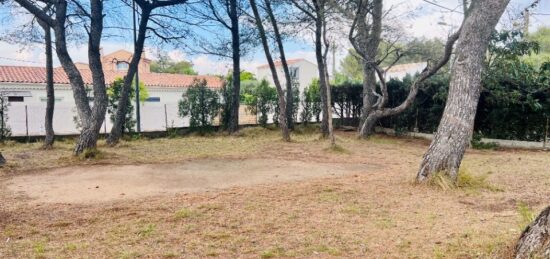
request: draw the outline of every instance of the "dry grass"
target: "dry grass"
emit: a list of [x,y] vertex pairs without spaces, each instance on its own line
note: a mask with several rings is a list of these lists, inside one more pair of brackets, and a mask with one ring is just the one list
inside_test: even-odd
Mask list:
[[249,258],[306,257],[438,258],[504,257],[519,234],[526,214],[517,209],[519,201],[535,211],[550,203],[550,177],[547,170],[550,159],[549,153],[525,151],[468,151],[464,163],[474,178],[464,181],[475,186],[498,186],[500,191],[475,187],[475,193],[465,188],[457,188],[447,191],[411,184],[423,153],[427,147],[425,141],[377,136],[368,140],[357,140],[353,134],[339,133],[338,145],[350,152],[326,152],[327,142],[320,140],[317,133],[294,134],[292,143],[283,143],[277,130],[247,129],[239,137],[215,136],[130,141],[113,148],[99,145],[103,158],[86,160],[71,157],[72,143],[56,143],[55,149],[50,151],[39,150],[40,144],[11,144],[0,149],[10,162],[8,169],[3,167],[1,184],[15,174],[40,173],[40,169],[71,165],[157,163],[174,162],[199,158],[273,158],[311,162],[341,162],[373,165],[380,169],[373,173],[244,188],[235,188],[212,192],[152,197],[144,199],[88,205],[54,204],[28,205],[26,198],[0,190],[3,202],[0,209],[0,257],[5,258],[57,257],[62,258],[128,258],[141,257],[164,258],[216,256],[226,258],[241,256]]

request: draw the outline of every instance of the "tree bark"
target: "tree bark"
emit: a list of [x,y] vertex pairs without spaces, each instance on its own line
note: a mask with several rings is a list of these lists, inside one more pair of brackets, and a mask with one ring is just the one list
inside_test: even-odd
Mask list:
[[540,215],[522,232],[522,233],[520,238],[517,243],[515,249],[515,259],[530,258],[550,258],[550,206],[543,210]]
[[315,24],[315,47],[316,59],[318,67],[319,80],[321,96],[322,110],[321,132],[324,138],[329,137],[330,133],[329,126],[330,105],[327,98],[327,86],[328,84],[326,76],[326,68],[324,58],[323,46],[324,12],[324,7],[322,1],[314,1],[315,11],[316,11]]
[[0,151],[0,167],[6,164],[6,160]]
[[[287,108],[285,98],[285,94],[282,88],[274,62],[270,52],[269,44],[267,38],[265,31],[255,0],[249,0],[254,16],[256,24],[262,43],[266,58],[268,62],[277,91],[278,95],[279,109],[280,109],[279,116],[279,125],[281,129],[282,133],[283,140],[288,142],[291,140],[290,137],[289,130],[287,122]],[[266,2],[266,6],[269,6],[268,0]],[[269,11],[268,12],[272,14],[273,14]]]
[[232,89],[231,100],[232,104],[231,107],[229,125],[228,129],[230,134],[236,133],[239,129],[239,116],[240,94],[240,42],[238,14],[238,7],[237,0],[229,0],[229,14],[231,22],[232,51],[233,70],[232,73]]
[[[376,73],[373,62],[376,60],[381,39],[382,29],[382,16],[383,4],[382,0],[374,0],[372,4],[372,25],[368,27],[367,20],[368,8],[364,6],[360,6],[357,13],[358,19],[357,27],[358,33],[356,41],[358,43],[353,45],[362,58],[364,79],[363,84],[363,108],[362,106],[359,128],[359,136],[366,138],[372,133],[373,125],[377,124],[378,116],[372,116],[368,119],[372,112],[377,100],[375,93],[376,91]],[[366,124],[367,120],[370,124]]]
[[[88,149],[96,148],[99,132],[102,126],[105,117],[107,105],[107,98],[105,80],[101,61],[100,50],[100,46],[103,27],[103,0],[92,0],[90,3],[90,9],[91,19],[89,33],[88,53],[89,65],[92,76],[94,99],[94,104],[88,117],[87,123],[83,123],[83,129],[78,142],[73,153],[79,154]],[[86,98],[86,104],[89,109],[88,99]],[[78,100],[81,102],[85,100]]]
[[49,149],[53,146],[54,140],[53,117],[54,113],[55,99],[54,86],[53,73],[54,75],[53,66],[52,41],[51,36],[51,30],[50,26],[43,22],[39,21],[40,26],[44,29],[45,35],[45,44],[46,66],[46,84],[47,100],[45,118],[45,128],[46,134],[43,149]]
[[448,98],[438,130],[428,150],[424,156],[416,180],[420,183],[427,182],[435,173],[443,173],[450,177],[455,182],[457,178],[459,169],[465,150],[469,143],[473,132],[473,126],[481,89],[481,77],[485,55],[491,34],[510,0],[482,0],[472,2],[471,7],[462,27],[458,42],[455,60],[452,67]]
[[286,85],[286,108],[284,112],[282,110],[279,112],[285,114],[287,123],[288,129],[294,129],[294,120],[293,116],[294,106],[293,100],[294,100],[292,88],[292,80],[285,53],[281,35],[279,30],[277,21],[274,15],[271,5],[271,1],[267,0],[265,2],[266,11],[267,13],[273,28],[274,36],[280,55],[281,63],[285,77]]
[[141,9],[141,17],[138,32],[138,36],[136,41],[133,55],[129,65],[126,77],[125,76],[118,103],[118,105],[113,125],[108,138],[107,139],[107,143],[112,146],[118,143],[123,133],[125,122],[126,124],[126,116],[128,112],[128,107],[126,104],[131,101],[130,96],[131,88],[133,84],[135,76],[138,70],[139,63],[141,59],[142,54],[146,37],[146,31],[152,8],[148,5],[140,5]]

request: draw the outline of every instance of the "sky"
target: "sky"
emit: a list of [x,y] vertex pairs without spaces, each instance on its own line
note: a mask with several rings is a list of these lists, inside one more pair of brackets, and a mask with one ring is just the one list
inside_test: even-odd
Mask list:
[[[462,14],[461,0],[384,0],[386,10],[392,9],[390,16],[398,20],[406,38],[418,37],[433,38],[444,38],[460,25]],[[25,47],[0,41],[0,65],[43,66],[45,59],[42,46],[38,45]],[[226,74],[231,67],[231,61],[210,55],[185,53],[183,50],[167,47],[163,49],[174,61],[185,60],[192,62],[196,71],[200,74]],[[315,63],[315,55],[313,49],[313,42],[306,37],[284,43],[288,59],[303,58]],[[541,26],[550,26],[550,15],[540,15],[544,14],[550,14],[550,0],[543,0],[532,12],[530,30],[534,31]],[[512,0],[501,20],[501,27],[509,25],[512,18],[517,17],[518,10],[522,10],[534,0]],[[247,56],[242,58],[242,69],[256,73],[256,67],[266,62],[261,49],[257,49]],[[105,54],[121,49],[132,50],[131,38],[126,39],[115,38],[103,40],[102,45]],[[87,63],[86,45],[76,46],[70,46],[70,53],[74,61]],[[343,41],[339,43],[340,47],[335,54],[336,66],[338,70],[340,61],[346,54],[349,47],[346,37],[342,37]],[[146,57],[154,59],[159,49],[146,45]],[[332,66],[332,58],[328,66]],[[0,16],[7,13],[0,12]],[[57,60],[54,65],[59,65]],[[1,26],[9,26],[7,23]]]

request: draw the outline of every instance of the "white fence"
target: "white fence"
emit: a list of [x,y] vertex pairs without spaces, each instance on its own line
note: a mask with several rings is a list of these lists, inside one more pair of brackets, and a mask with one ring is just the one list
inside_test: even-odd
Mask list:
[[[10,103],[7,113],[8,117],[7,124],[11,130],[12,136],[38,136],[45,135],[45,131],[44,127],[45,121],[45,103],[36,104]],[[189,126],[189,118],[182,119],[178,115],[178,107],[177,103],[147,103],[140,106],[141,120],[141,130],[146,132],[159,131],[164,131],[168,127],[185,127]],[[74,105],[62,104],[56,104],[54,111],[54,130],[57,135],[64,135],[79,134],[79,130],[76,125],[74,119],[77,115],[76,109]],[[105,133],[110,131],[112,124],[109,118],[110,114],[107,114],[101,133]]]

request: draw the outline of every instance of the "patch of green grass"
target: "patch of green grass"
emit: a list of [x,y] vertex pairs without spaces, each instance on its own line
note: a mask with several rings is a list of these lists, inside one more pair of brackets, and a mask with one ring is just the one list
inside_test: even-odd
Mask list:
[[319,193],[319,200],[325,202],[335,202],[341,200],[342,196],[333,189],[329,189],[331,188],[327,189],[321,190],[323,191]]
[[477,192],[481,190],[486,190],[496,192],[504,190],[487,182],[488,174],[480,175],[476,175],[472,174],[469,170],[461,166],[455,183],[448,175],[442,172],[437,173],[430,179],[429,183],[430,185],[438,187],[443,190],[457,189],[461,189],[472,192]]
[[341,212],[348,214],[355,214],[359,215],[364,213],[364,209],[360,206],[356,204],[352,204],[348,205],[343,208],[342,208]]
[[177,257],[177,253],[175,252],[168,252],[162,255],[164,256],[162,257],[167,258],[175,258]]
[[156,230],[156,225],[154,224],[147,224],[146,226],[137,231],[138,236],[145,237],[150,236],[153,232],[154,234],[155,228]]
[[195,217],[199,215],[199,213],[198,212],[188,208],[183,208],[175,212],[175,218],[178,219],[182,219],[186,218]]
[[263,258],[271,258],[276,257],[285,256],[285,249],[281,247],[274,247],[261,252],[260,257]]
[[345,148],[337,144],[333,144],[335,145],[331,145],[328,147],[324,150],[332,153],[341,154],[351,154],[351,152]]
[[79,247],[76,244],[72,243],[66,243],[64,247],[65,250],[70,251],[74,251]]
[[96,148],[89,148],[91,149],[86,149],[79,155],[80,159],[84,160],[95,159],[101,159],[105,157],[104,153]]
[[532,208],[527,204],[523,202],[519,202],[517,205],[517,213],[519,214],[520,218],[519,229],[522,231],[533,221],[536,219],[536,215]]
[[37,257],[44,257],[44,256],[46,249],[46,244],[42,241],[38,241],[34,243],[32,247],[34,252]]

